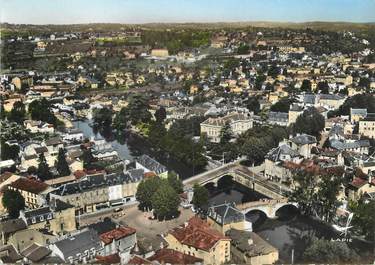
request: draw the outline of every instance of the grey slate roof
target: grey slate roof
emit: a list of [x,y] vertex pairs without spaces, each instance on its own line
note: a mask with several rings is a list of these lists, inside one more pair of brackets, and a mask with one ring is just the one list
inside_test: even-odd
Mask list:
[[306,134],[301,134],[296,136],[291,139],[292,142],[298,145],[302,145],[309,144],[317,143],[316,137]]
[[157,161],[147,155],[143,155],[138,158],[137,157],[137,162],[146,168],[151,171],[153,171],[157,174],[160,174],[167,171],[167,168],[163,165],[161,164]]
[[266,158],[275,162],[278,161],[281,155],[288,155],[292,157],[298,157],[299,155],[299,153],[287,145],[286,144],[282,144],[282,145],[272,149],[267,153]]
[[71,256],[75,258],[77,253],[84,253],[85,249],[86,250],[94,249],[97,250],[101,248],[100,239],[96,231],[92,230],[89,229],[78,234],[76,234],[65,239],[55,242],[55,246],[61,251],[66,259]]
[[227,204],[223,204],[215,206],[210,207],[208,211],[208,216],[210,217],[218,223],[222,225],[227,224],[243,221],[244,221],[245,217],[243,213],[236,208],[232,205],[232,204],[228,203]]
[[367,140],[360,140],[351,142],[345,141],[340,141],[336,139],[331,139],[330,142],[330,146],[335,149],[339,150],[354,149],[360,148],[363,147],[370,147],[370,142]]
[[271,121],[284,122],[288,122],[288,113],[280,112],[271,112],[273,111],[269,112],[268,116],[268,120]]
[[265,255],[274,252],[278,252],[278,250],[263,239],[254,232],[243,231],[241,230],[231,229],[225,234],[231,238],[231,247],[235,247],[235,248],[249,257],[255,257],[261,255]]

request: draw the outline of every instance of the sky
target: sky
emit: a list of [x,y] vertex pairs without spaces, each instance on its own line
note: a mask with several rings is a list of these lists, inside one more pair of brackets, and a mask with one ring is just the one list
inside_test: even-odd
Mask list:
[[247,21],[270,21],[291,22],[324,21],[371,22],[375,22],[375,0],[0,0],[1,22],[24,24],[67,24],[90,23],[139,23],[162,22],[224,22]]

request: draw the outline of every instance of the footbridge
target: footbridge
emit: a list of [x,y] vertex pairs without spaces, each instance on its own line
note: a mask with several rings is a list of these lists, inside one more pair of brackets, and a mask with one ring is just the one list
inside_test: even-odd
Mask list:
[[254,201],[236,205],[236,208],[240,210],[243,214],[247,214],[251,211],[253,211],[257,210],[263,212],[267,217],[272,219],[277,217],[276,216],[276,212],[281,208],[285,206],[290,205],[297,207],[298,207],[298,204],[294,202],[289,202],[287,198],[282,198],[284,199],[265,199],[257,201]]
[[264,177],[251,171],[250,169],[236,162],[234,163],[229,163],[214,169],[207,171],[184,180],[183,183],[186,190],[190,189],[196,184],[205,185],[209,183],[216,185],[221,178],[228,175],[232,177],[233,181],[241,184],[266,196],[271,199],[284,199],[285,197],[290,191],[287,187],[271,182]]

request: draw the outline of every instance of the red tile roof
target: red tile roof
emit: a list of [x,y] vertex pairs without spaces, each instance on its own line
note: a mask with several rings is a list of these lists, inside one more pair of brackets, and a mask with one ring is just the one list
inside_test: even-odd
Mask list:
[[185,254],[175,250],[169,249],[159,249],[154,255],[149,258],[149,260],[153,261],[157,261],[162,264],[168,264],[166,263],[173,264],[193,264],[197,262],[203,262],[203,259],[198,258],[190,255]]
[[152,262],[143,258],[139,256],[135,256],[129,260],[128,263],[129,264],[134,264],[138,265],[147,264],[152,264]]
[[120,263],[121,260],[118,254],[116,253],[111,255],[105,256],[96,256],[96,260],[101,264],[116,264]]
[[218,241],[223,240],[230,240],[230,238],[226,237],[217,231],[213,229],[204,221],[198,217],[192,217],[189,221],[186,226],[182,226],[174,229],[169,233],[172,235],[182,244],[190,246],[207,251],[209,251],[212,247],[216,245]]
[[38,193],[42,192],[48,188],[48,185],[43,182],[41,182],[37,180],[26,178],[21,178],[9,185],[15,189],[27,191],[34,194],[38,194]]
[[133,234],[137,231],[133,228],[129,227],[120,227],[115,229],[114,229],[100,235],[100,238],[106,245],[112,243],[113,240],[118,240]]
[[355,177],[351,183],[352,186],[359,188],[366,184],[368,181],[365,179],[357,177]]

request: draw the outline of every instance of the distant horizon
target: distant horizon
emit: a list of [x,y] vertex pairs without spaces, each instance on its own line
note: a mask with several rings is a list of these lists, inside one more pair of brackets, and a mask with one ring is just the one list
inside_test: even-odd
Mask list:
[[1,0],[2,7],[0,15],[0,22],[12,24],[47,25],[105,24],[154,24],[161,23],[165,24],[210,23],[237,23],[256,22],[289,23],[331,22],[342,23],[375,23],[375,0],[249,0],[105,0]]
[[129,22],[97,22],[75,23],[60,23],[62,24],[52,23],[39,24],[33,23],[16,23],[4,21],[5,22],[0,22],[2,24],[16,25],[47,26],[49,25],[54,26],[60,26],[79,25],[102,24],[110,24],[131,25],[146,25],[159,24],[163,25],[170,24],[182,24],[180,25],[187,24],[229,24],[244,23],[242,24],[251,23],[267,23],[272,24],[270,23],[281,24],[302,24],[325,23],[329,23],[352,24],[375,24],[375,20],[373,21],[363,22],[341,21],[301,21],[297,22],[291,21],[281,21],[263,20],[265,21],[257,20],[253,21],[249,20],[247,21],[212,21],[208,22],[198,21],[174,22],[173,21],[169,22],[147,22],[139,23],[133,22],[135,23]]

